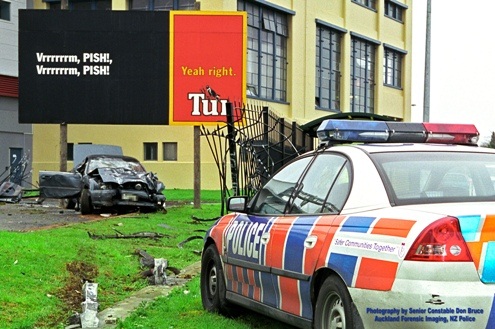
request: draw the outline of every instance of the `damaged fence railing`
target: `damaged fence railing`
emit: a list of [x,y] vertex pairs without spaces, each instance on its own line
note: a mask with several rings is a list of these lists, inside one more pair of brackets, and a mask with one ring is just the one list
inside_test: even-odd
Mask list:
[[[222,125],[218,124],[215,128],[201,126],[201,134],[206,140],[213,156],[219,175],[219,183],[222,196],[221,215],[225,214],[225,202],[228,197],[234,195],[243,195],[251,197],[259,190],[272,174],[296,156],[313,148],[313,141],[311,137],[303,132],[297,124],[288,122],[283,118],[276,115],[266,107],[254,106],[237,106],[228,102],[227,107],[227,121]],[[231,186],[229,189],[228,178],[229,168],[231,176]]]
[[19,202],[22,198],[22,193],[23,191],[22,186],[23,182],[32,184],[26,180],[30,176],[31,172],[26,172],[29,165],[29,158],[28,154],[24,154],[19,161],[15,157],[13,163],[4,170],[0,175],[0,201],[6,202],[15,203]]

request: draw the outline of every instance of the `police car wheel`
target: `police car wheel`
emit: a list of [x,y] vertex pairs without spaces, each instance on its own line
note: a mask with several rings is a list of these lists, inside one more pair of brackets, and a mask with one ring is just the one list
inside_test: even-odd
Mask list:
[[201,268],[201,295],[203,307],[208,311],[213,312],[217,312],[225,314],[229,313],[230,309],[226,300],[226,290],[223,270],[219,255],[214,244],[212,244],[206,248],[203,254]]
[[316,304],[314,323],[314,328],[319,329],[328,329],[341,328],[346,329],[354,328],[352,316],[352,304],[350,296],[344,283],[337,276],[329,276],[324,282],[319,292]]

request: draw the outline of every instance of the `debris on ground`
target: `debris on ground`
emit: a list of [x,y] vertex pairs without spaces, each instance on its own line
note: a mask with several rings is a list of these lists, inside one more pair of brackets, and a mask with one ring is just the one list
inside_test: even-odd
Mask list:
[[110,234],[104,235],[106,234],[97,235],[99,234],[94,234],[88,231],[88,233],[89,237],[96,240],[99,239],[125,239],[144,238],[157,239],[165,237],[169,237],[169,236],[161,233],[151,232],[138,232],[130,234],[125,234],[115,229],[113,230],[117,233],[112,235]]
[[0,184],[0,201],[11,203],[19,203],[22,197],[22,191],[23,191],[21,186],[17,184],[12,182],[7,181]]
[[97,316],[98,310],[97,291],[98,283],[85,282],[83,286],[83,292],[84,300],[82,303],[82,309],[83,311],[80,317],[81,319],[81,328],[97,328],[98,326],[99,320]]
[[87,282],[93,282],[97,277],[99,272],[97,266],[80,261],[74,261],[66,264],[66,269],[68,272],[68,276],[64,285],[58,292],[57,295],[62,302],[61,304],[65,314],[72,314],[67,321],[70,324],[80,321],[80,317],[76,310],[80,310],[81,304],[86,300],[81,290],[81,284]]
[[183,248],[184,244],[185,244],[190,241],[198,239],[204,239],[204,236],[192,236],[190,237],[189,237],[181,242],[177,245],[179,249],[180,248]]
[[[161,258],[156,258],[147,253],[146,251],[137,249],[134,253],[140,256],[140,263],[142,267],[149,268],[141,273],[142,278],[147,278],[149,283],[152,285],[176,285],[181,283],[181,280],[176,276],[180,274],[180,270],[174,267],[168,266],[168,260]],[[167,271],[171,273],[167,277]]]
[[219,219],[221,217],[205,218],[200,218],[194,215],[190,217],[192,218],[194,224],[201,223],[199,222],[204,222],[215,221]]

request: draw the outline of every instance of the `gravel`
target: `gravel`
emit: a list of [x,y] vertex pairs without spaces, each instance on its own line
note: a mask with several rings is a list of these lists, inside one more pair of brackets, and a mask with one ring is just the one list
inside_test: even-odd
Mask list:
[[38,204],[37,199],[32,199],[23,199],[18,203],[12,203],[0,202],[0,231],[29,231],[49,228],[66,225],[74,223],[83,222],[103,218],[99,215],[92,215],[84,216],[74,210],[60,208],[60,200],[51,199],[47,199]]

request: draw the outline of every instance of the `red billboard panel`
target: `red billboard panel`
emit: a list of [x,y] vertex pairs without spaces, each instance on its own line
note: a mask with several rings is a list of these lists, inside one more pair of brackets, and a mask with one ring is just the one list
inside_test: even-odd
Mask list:
[[171,12],[170,22],[171,26],[170,83],[170,124],[208,124],[220,122],[225,122],[226,106],[227,102],[243,103],[246,95],[245,71],[246,55],[246,13],[242,12]]

